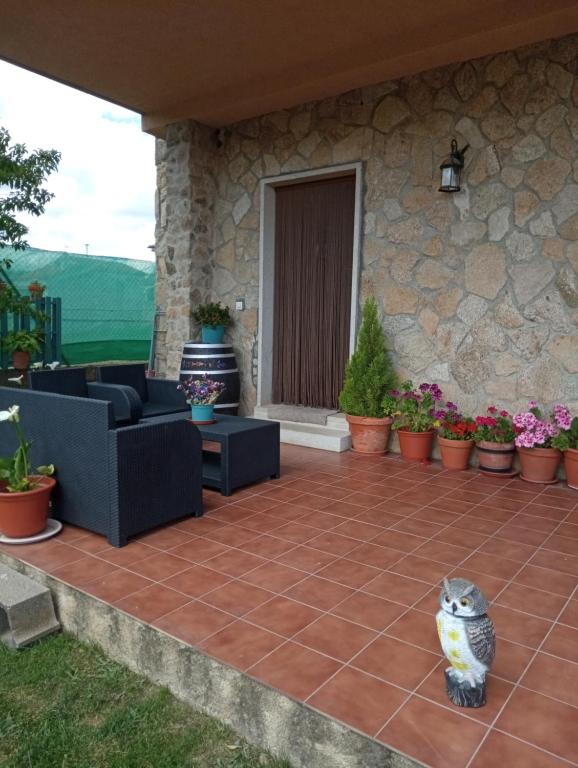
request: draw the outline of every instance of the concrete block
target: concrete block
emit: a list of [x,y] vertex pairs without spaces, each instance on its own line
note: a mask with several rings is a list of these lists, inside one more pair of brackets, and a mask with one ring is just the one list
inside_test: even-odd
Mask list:
[[60,625],[55,615],[52,597],[50,591],[30,578],[19,573],[6,566],[0,565],[0,638],[4,643],[13,648],[21,648],[47,635],[54,633],[60,629]]

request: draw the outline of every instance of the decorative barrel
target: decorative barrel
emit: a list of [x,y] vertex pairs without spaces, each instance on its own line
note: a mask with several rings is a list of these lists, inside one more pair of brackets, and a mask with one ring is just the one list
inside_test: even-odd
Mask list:
[[237,415],[240,396],[240,378],[234,351],[230,344],[211,344],[189,341],[184,346],[179,377],[181,381],[191,377],[201,377],[205,375],[210,379],[224,383],[226,388],[221,394],[215,405],[215,414],[222,414]]

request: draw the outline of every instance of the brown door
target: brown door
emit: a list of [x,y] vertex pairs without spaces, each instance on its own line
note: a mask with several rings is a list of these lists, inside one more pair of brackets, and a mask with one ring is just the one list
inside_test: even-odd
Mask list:
[[349,351],[355,188],[355,176],[348,176],[285,186],[276,188],[275,243],[275,294],[273,384],[273,402],[336,409]]

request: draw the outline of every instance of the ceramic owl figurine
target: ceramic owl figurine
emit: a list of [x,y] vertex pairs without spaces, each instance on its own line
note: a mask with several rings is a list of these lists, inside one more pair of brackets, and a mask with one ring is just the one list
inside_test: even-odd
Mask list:
[[493,624],[486,612],[489,604],[482,592],[476,585],[466,579],[457,578],[449,580],[444,579],[440,600],[441,609],[437,614],[436,618],[438,633],[443,651],[451,666],[445,670],[447,692],[451,701],[458,706],[479,707],[486,703],[486,689],[485,678],[493,662],[495,654],[495,633]]

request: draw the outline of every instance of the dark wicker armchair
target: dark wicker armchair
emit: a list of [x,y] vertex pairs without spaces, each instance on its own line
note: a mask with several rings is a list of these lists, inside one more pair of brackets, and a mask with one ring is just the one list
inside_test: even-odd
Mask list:
[[[58,519],[106,536],[112,545],[120,547],[131,537],[180,518],[202,515],[202,442],[199,430],[186,419],[163,423],[146,423],[116,428],[111,403],[107,401],[22,389],[0,387],[0,409],[4,410],[14,404],[20,405],[22,426],[27,439],[32,441],[31,457],[34,465],[55,463],[57,484],[52,501],[52,515]],[[11,452],[16,448],[13,430],[0,429],[0,454]]]
[[183,395],[176,389],[178,381],[146,377],[144,364],[104,365],[97,368],[97,380],[103,385],[112,385],[132,387],[140,402],[144,418],[188,411],[189,407],[186,403]]

